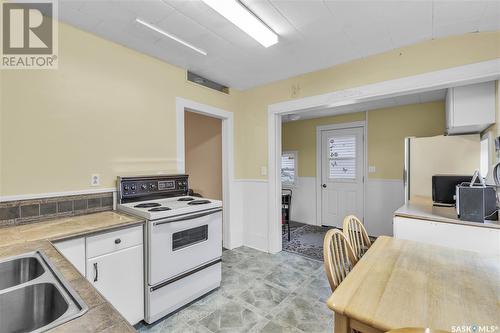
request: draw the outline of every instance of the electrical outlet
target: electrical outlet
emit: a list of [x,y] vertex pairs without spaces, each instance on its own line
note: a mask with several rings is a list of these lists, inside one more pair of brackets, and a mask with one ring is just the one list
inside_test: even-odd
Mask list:
[[376,171],[376,167],[374,166],[369,166],[368,171],[370,173],[375,173]]
[[100,175],[98,174],[92,174],[91,177],[91,186],[99,186],[100,184]]
[[267,167],[265,166],[261,166],[261,168],[260,172],[261,176],[267,176]]

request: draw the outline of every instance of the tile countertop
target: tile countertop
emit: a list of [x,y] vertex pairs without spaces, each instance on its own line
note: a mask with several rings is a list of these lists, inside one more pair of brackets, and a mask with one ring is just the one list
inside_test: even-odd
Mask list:
[[111,304],[107,302],[76,268],[59,253],[51,243],[52,241],[65,239],[92,234],[144,223],[144,220],[133,216],[112,211],[50,220],[30,224],[0,228],[0,260],[24,253],[39,250],[46,254],[49,259],[69,284],[82,298],[89,308],[84,315],[52,329],[48,332],[136,332],[133,328],[116,310]]
[[454,207],[439,207],[433,206],[432,200],[430,198],[420,197],[416,197],[395,211],[394,216],[423,220],[439,222],[456,224],[496,229],[500,229],[500,221],[490,221],[486,220],[484,223],[460,220],[457,215]]

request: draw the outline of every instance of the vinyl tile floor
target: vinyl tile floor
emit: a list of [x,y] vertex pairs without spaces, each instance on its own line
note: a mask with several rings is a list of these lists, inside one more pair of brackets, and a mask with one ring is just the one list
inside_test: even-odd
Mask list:
[[273,255],[245,247],[223,251],[221,287],[173,314],[151,325],[141,323],[135,326],[139,332],[164,333],[227,333],[250,332],[274,333],[285,332],[298,333],[303,332],[320,333],[333,331],[333,314],[326,306],[326,300],[331,293],[321,262],[283,251]]

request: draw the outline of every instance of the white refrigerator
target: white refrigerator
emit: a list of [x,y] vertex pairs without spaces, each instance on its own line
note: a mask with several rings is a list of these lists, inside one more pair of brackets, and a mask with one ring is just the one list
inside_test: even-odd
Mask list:
[[480,168],[480,138],[479,134],[472,134],[472,135],[419,137],[409,137],[405,139],[405,162],[404,169],[405,203],[415,197],[432,197],[432,176],[438,174],[461,175],[473,175],[474,171]]

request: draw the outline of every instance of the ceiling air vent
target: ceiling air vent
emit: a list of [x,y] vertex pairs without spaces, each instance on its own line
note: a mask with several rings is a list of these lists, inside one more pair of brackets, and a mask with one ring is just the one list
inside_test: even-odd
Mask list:
[[213,81],[205,78],[197,74],[187,71],[187,79],[192,82],[206,87],[221,92],[228,94],[229,94],[229,87],[223,85]]

